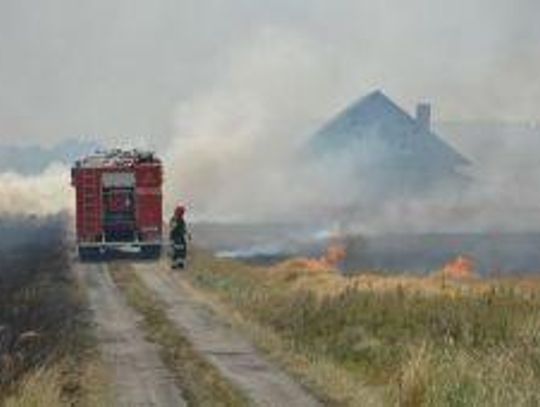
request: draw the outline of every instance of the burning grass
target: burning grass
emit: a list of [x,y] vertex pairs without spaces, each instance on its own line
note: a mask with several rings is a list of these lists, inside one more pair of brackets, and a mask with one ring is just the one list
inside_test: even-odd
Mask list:
[[97,364],[93,363],[95,352],[85,314],[84,294],[71,275],[69,256],[65,240],[65,219],[61,215],[47,218],[29,218],[1,219],[0,224],[0,325],[0,402],[10,406],[43,405],[84,405],[88,388],[92,380],[82,380]]
[[[199,254],[193,260],[191,279],[199,287],[214,293],[245,319],[275,335],[288,349],[281,358],[281,362],[329,400],[329,404],[359,405],[368,391],[376,399],[382,393],[379,404],[408,406],[513,405],[540,405],[540,285],[536,279],[479,279],[474,277],[473,263],[465,259],[457,259],[432,276],[392,275],[364,274],[349,278],[340,275],[329,267],[306,268],[304,262],[287,262],[271,268],[256,268]],[[317,365],[333,366],[335,386],[322,385],[317,375]],[[300,360],[308,366],[290,366],[290,360]],[[454,268],[465,268],[468,273],[453,273]],[[262,346],[272,353],[272,348],[263,342]],[[356,388],[344,384],[359,383]]]
[[283,262],[276,267],[277,270],[290,271],[295,271],[300,270],[304,271],[317,272],[336,271],[341,263],[346,259],[346,248],[345,244],[337,239],[331,241],[323,256],[317,259],[305,257],[289,259]]

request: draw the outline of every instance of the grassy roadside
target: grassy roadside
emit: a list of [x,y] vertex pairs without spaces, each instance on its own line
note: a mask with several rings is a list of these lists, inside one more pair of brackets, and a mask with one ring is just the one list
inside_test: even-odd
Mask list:
[[159,300],[130,269],[127,264],[113,263],[110,268],[113,279],[117,285],[124,293],[130,306],[143,316],[142,327],[148,339],[159,346],[161,356],[168,369],[173,372],[187,402],[192,406],[221,406],[240,407],[249,405],[247,399],[230,383],[220,375],[219,371],[202,357],[193,347],[178,328],[168,319],[163,305]]
[[[83,318],[74,325],[60,329],[71,330],[67,338],[60,340],[52,351],[42,360],[25,366],[15,379],[5,385],[0,395],[0,405],[7,407],[36,407],[40,406],[71,407],[75,406],[80,407],[113,406],[112,397],[108,384],[108,378],[106,370],[103,364],[90,326],[85,316],[79,316]],[[69,289],[71,294],[78,298],[81,288],[76,286],[76,282],[69,280]],[[38,353],[40,344],[36,343],[32,352]],[[4,355],[3,363],[10,359]],[[85,301],[79,297],[76,301]]]
[[6,407],[36,407],[41,406],[46,407],[51,406],[60,407],[64,406],[95,407],[113,407],[112,397],[107,386],[107,374],[98,356],[87,355],[83,360],[77,360],[77,366],[73,366],[74,361],[67,359],[36,369],[22,379],[15,391],[6,398],[2,405]]
[[540,404],[540,284],[534,281],[473,281],[460,283],[404,277],[362,276],[355,279],[344,278],[329,270],[321,271],[303,270],[293,263],[275,268],[257,268],[196,253],[187,274],[193,285],[227,305],[227,315],[246,331],[258,345],[315,392],[336,405],[462,406],[527,406]]
[[11,407],[44,406],[107,406],[107,380],[100,360],[87,311],[85,292],[72,273],[67,244],[65,240],[65,219],[59,216],[42,219],[4,219],[0,227],[0,235],[12,233],[11,229],[16,229],[20,235],[20,243],[5,250],[0,243],[0,356],[0,405]]

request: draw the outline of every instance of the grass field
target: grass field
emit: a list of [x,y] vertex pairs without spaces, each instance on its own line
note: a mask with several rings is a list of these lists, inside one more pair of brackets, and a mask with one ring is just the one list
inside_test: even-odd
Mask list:
[[533,279],[503,279],[455,281],[441,276],[423,277],[400,275],[387,276],[364,273],[352,278],[343,277],[333,270],[305,269],[305,261],[292,261],[270,268],[254,267],[219,259],[197,252],[192,261],[190,277],[194,285],[214,295],[216,299],[229,307],[228,312],[262,348],[331,405],[459,406],[532,406],[540,404],[540,282]]

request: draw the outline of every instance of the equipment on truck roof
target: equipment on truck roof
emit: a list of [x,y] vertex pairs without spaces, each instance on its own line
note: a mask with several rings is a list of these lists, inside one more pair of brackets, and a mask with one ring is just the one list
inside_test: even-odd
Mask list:
[[162,245],[162,163],[152,152],[114,149],[107,151],[100,151],[76,161],[72,169],[72,183],[76,191],[76,231],[79,254],[82,259],[93,258],[101,255],[110,249],[117,249],[130,251],[137,250],[148,256],[159,256]]

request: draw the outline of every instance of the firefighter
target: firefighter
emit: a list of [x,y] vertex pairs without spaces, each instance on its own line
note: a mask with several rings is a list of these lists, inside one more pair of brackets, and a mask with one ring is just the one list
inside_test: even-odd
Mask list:
[[187,230],[186,223],[184,219],[185,211],[185,207],[181,205],[178,205],[175,210],[170,222],[170,239],[172,247],[172,268],[184,268],[185,266],[187,251],[187,239],[188,235]]

